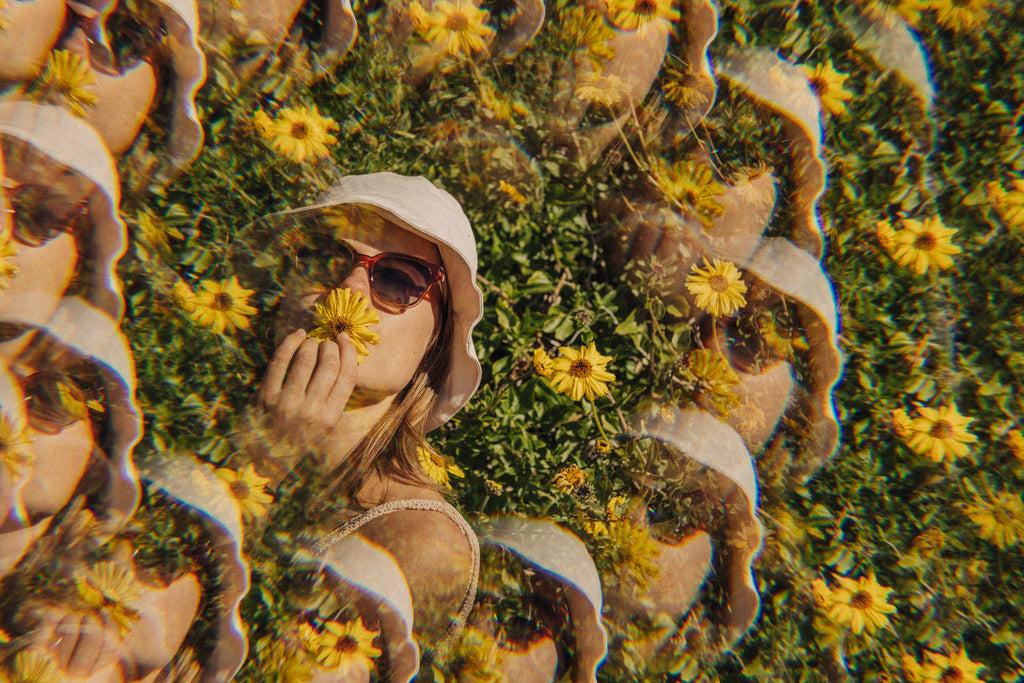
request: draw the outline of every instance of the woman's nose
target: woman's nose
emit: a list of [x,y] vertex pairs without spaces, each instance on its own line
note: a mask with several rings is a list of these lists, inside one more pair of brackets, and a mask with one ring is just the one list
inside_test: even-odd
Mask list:
[[369,272],[367,267],[362,264],[357,264],[341,284],[341,286],[363,294],[366,298],[372,302],[372,293],[369,278]]

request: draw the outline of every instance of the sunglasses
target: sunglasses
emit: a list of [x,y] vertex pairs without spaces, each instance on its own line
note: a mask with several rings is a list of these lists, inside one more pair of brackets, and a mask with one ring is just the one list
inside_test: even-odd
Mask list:
[[339,242],[332,248],[327,250],[315,249],[305,246],[298,249],[295,256],[295,268],[306,278],[315,283],[339,283],[349,277],[357,266],[364,265],[367,269],[371,291],[376,299],[385,304],[402,309],[414,306],[420,302],[433,284],[444,280],[445,274],[443,267],[415,257],[395,252],[384,252],[371,257],[358,253],[345,242]]
[[63,233],[74,235],[81,227],[88,210],[88,201],[84,199],[76,199],[66,194],[38,185],[23,184],[5,191],[11,207],[10,211],[13,215],[12,237],[20,244],[33,248],[42,246]]

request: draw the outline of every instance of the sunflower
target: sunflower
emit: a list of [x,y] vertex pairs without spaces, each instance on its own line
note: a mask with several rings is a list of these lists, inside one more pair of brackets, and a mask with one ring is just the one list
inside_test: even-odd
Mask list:
[[425,473],[437,484],[451,490],[450,477],[464,478],[465,474],[461,468],[448,460],[442,455],[431,449],[417,446],[416,450],[420,465]]
[[723,207],[715,198],[725,192],[725,186],[714,180],[711,170],[707,167],[694,161],[678,162],[670,166],[660,161],[652,165],[651,174],[655,184],[667,199],[679,208],[687,215],[700,221],[704,228],[712,228],[714,221],[714,217],[722,215]]
[[827,599],[829,604],[829,617],[838,624],[849,627],[855,635],[859,635],[863,632],[873,633],[889,624],[888,615],[895,612],[896,608],[885,600],[892,589],[878,584],[872,573],[866,578],[855,580],[847,577],[837,576],[840,587],[831,590]]
[[[179,298],[186,311],[191,304],[191,314],[195,322],[202,327],[209,327],[219,334],[249,327],[248,317],[253,315],[258,311],[248,304],[249,297],[254,294],[254,290],[247,290],[240,285],[236,276],[221,281],[205,280],[200,283],[199,290],[191,301]],[[176,288],[175,297],[187,297],[184,293]]]
[[281,109],[273,120],[258,112],[254,118],[254,126],[266,138],[270,140],[275,151],[301,164],[308,158],[323,158],[329,155],[328,145],[336,143],[338,139],[328,132],[339,128],[333,119],[321,116],[316,106]]
[[21,425],[10,419],[4,413],[0,411],[0,460],[14,479],[20,479],[26,473],[34,458],[34,454],[28,447],[31,442]]
[[613,74],[605,75],[598,71],[592,71],[582,75],[578,81],[574,91],[574,96],[588,103],[595,103],[611,108],[617,105],[625,98],[627,88],[625,82],[618,76]]
[[368,325],[380,323],[378,312],[372,308],[364,295],[347,288],[332,289],[325,302],[315,304],[315,319],[316,327],[309,333],[309,337],[322,341],[334,340],[340,333],[346,333],[357,351],[357,362],[361,364],[368,353],[367,344],[376,344],[380,335],[369,330]]
[[811,88],[818,96],[823,107],[833,115],[842,115],[847,113],[845,102],[852,98],[852,94],[843,87],[849,76],[834,70],[831,59],[823,64],[819,64],[814,66],[804,65],[803,70],[810,83]]
[[138,618],[138,612],[127,604],[139,599],[142,593],[135,576],[130,568],[111,561],[103,561],[92,565],[86,570],[76,571],[74,579],[78,595],[85,609],[102,612],[114,621],[122,637],[131,630],[133,621]]
[[975,502],[965,507],[966,514],[979,528],[979,536],[1002,549],[1014,546],[1024,540],[1024,503],[1019,495],[1006,492],[997,492],[992,500],[975,499]]
[[9,231],[5,230],[0,235],[0,290],[8,288],[9,284],[8,280],[13,279],[19,272],[19,268],[8,260],[17,255],[18,251],[11,239]]
[[952,266],[953,262],[949,255],[961,253],[960,247],[952,244],[950,238],[956,233],[956,229],[944,227],[939,216],[932,216],[921,221],[910,219],[900,221],[900,229],[895,236],[895,242],[892,250],[893,258],[902,265],[913,267],[918,274],[924,274],[930,266],[939,271]]
[[229,489],[235,500],[239,503],[243,516],[247,519],[256,519],[266,514],[268,504],[273,503],[274,497],[265,490],[266,485],[270,483],[272,479],[259,476],[253,463],[249,463],[243,470],[235,470],[228,468],[219,468],[215,470],[215,474],[228,484]]
[[536,374],[547,379],[551,377],[551,368],[552,360],[543,348],[536,348],[533,353],[532,363]]
[[[420,26],[424,39],[454,57],[464,56],[468,57],[477,52],[481,52],[487,50],[487,40],[495,33],[487,24],[490,12],[477,7],[467,0],[456,0],[452,2],[440,0],[434,4],[433,12],[423,13],[419,9],[420,17],[416,23]],[[419,3],[413,3],[414,7]]]
[[1010,230],[1024,230],[1024,179],[1015,178],[1010,181],[1011,189],[1007,191],[1000,182],[990,182],[986,184],[986,197],[995,209],[1000,218]]
[[907,439],[908,446],[920,455],[927,455],[937,463],[947,459],[951,460],[966,455],[969,449],[965,444],[976,442],[976,437],[969,433],[966,428],[973,419],[960,415],[954,404],[950,406],[941,406],[937,409],[922,407],[918,407],[918,416],[910,425],[910,433]]
[[77,117],[85,117],[85,106],[94,106],[98,100],[97,95],[88,88],[97,84],[96,76],[91,67],[80,55],[69,50],[55,50],[49,55],[42,77],[44,85],[51,90],[56,91]]
[[558,471],[552,481],[561,493],[573,493],[586,485],[588,481],[588,476],[586,472],[582,470],[577,466],[573,464]]
[[680,18],[680,11],[674,7],[674,0],[608,0],[606,15],[610,23],[621,30],[630,31],[639,31],[642,36],[651,22],[660,20],[672,22]]
[[988,18],[988,8],[990,4],[989,0],[927,0],[925,4],[926,8],[937,11],[937,20],[939,24],[954,31],[974,29],[984,24]]
[[614,358],[598,354],[593,342],[587,347],[582,347],[578,350],[564,346],[560,348],[560,357],[551,360],[551,374],[550,381],[555,390],[577,400],[585,396],[590,400],[608,393],[607,382],[614,381],[615,376],[606,370],[606,365]]
[[715,258],[710,265],[705,257],[703,268],[693,265],[690,273],[687,277],[685,284],[690,294],[696,298],[696,306],[716,317],[731,316],[747,303],[744,294],[747,290],[747,285],[741,279],[741,275],[735,264]]
[[344,680],[351,673],[354,677],[367,670],[373,670],[374,660],[381,655],[382,650],[372,645],[379,632],[366,629],[361,618],[343,623],[331,621],[324,624],[322,631],[318,632],[307,624],[302,625],[302,633],[307,651],[319,665],[340,674],[339,680]]
[[970,659],[963,648],[952,655],[946,655],[926,650],[927,663],[920,667],[918,680],[922,683],[983,683],[976,673],[985,666]]

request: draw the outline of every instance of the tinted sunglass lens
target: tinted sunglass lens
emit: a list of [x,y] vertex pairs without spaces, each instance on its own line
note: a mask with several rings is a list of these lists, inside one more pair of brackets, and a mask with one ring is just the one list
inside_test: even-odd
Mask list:
[[396,257],[386,257],[379,260],[374,267],[373,280],[374,291],[385,301],[400,306],[409,306],[419,301],[424,295],[430,283],[430,271],[423,265],[417,262]]

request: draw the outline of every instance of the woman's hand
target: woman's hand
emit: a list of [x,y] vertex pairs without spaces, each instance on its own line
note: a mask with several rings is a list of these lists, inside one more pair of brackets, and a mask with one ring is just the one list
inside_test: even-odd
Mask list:
[[259,404],[269,417],[270,426],[275,436],[290,444],[314,448],[335,428],[352,394],[356,379],[357,358],[355,348],[341,335],[334,341],[319,341],[307,337],[307,332],[299,328],[285,338],[275,352],[268,366],[259,394]]

